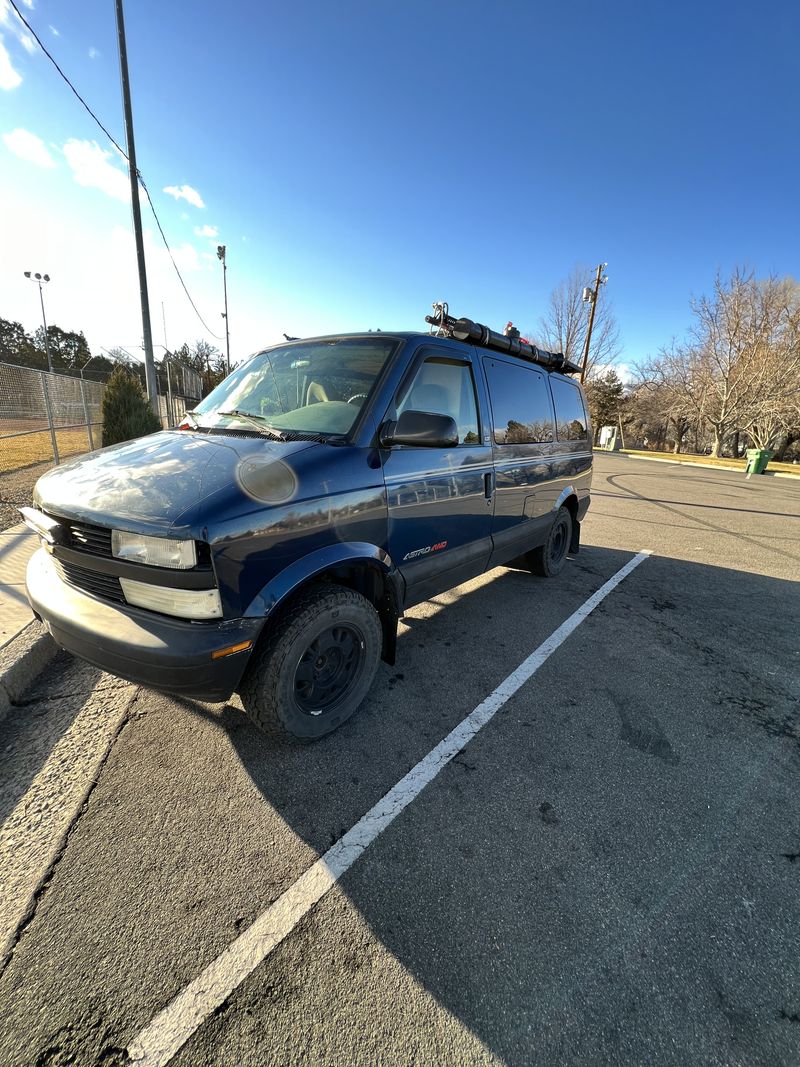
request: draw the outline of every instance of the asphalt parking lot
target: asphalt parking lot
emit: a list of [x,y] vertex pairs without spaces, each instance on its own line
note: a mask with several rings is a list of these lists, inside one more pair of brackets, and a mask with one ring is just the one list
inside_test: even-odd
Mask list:
[[[170,698],[117,682],[62,654],[40,680],[27,705],[0,726],[4,960],[0,984],[0,1064],[43,1067],[125,1063],[154,1018],[224,952],[238,960],[249,928],[453,729],[642,549],[652,552],[615,587],[344,872],[210,1012],[202,1008],[171,1062],[181,1065],[390,1064],[798,1064],[800,1046],[800,482],[600,455],[581,551],[555,581],[503,567],[412,610],[401,627],[397,666],[382,666],[367,704],[343,729],[312,747],[275,746],[251,728],[235,700],[224,706]],[[167,1047],[172,1019],[155,1036]]]

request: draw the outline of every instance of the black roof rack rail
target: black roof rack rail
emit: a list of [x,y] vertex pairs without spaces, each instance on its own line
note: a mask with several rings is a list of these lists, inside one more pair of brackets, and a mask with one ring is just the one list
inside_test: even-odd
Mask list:
[[534,363],[548,370],[568,374],[580,374],[580,367],[565,359],[563,353],[555,353],[543,350],[521,339],[518,331],[512,328],[511,334],[500,334],[486,326],[464,317],[456,319],[448,313],[448,306],[445,302],[432,304],[434,314],[425,316],[425,321],[438,329],[440,335],[471,343],[478,346],[507,353]]

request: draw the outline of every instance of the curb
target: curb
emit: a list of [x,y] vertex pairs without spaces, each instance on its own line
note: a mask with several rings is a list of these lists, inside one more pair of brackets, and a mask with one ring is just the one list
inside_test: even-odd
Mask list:
[[0,650],[0,723],[4,720],[15,703],[21,700],[26,690],[56,655],[58,647],[40,622],[32,621],[22,631]]

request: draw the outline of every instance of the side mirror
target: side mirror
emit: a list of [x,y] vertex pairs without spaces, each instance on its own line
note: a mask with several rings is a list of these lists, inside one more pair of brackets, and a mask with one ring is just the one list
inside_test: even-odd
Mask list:
[[444,448],[456,446],[459,442],[457,425],[452,417],[423,411],[407,410],[402,413],[396,422],[386,422],[380,431],[380,442],[383,447],[398,445]]

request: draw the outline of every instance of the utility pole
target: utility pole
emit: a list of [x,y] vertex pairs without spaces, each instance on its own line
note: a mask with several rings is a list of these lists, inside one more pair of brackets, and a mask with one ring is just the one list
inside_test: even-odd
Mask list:
[[126,135],[126,142],[131,190],[133,224],[136,248],[142,316],[143,344],[145,356],[145,378],[147,394],[154,412],[158,415],[158,396],[152,337],[140,205],[138,172],[136,160],[124,21],[122,0],[115,0],[121,77]]
[[591,304],[588,324],[581,366],[580,383],[584,383],[588,362],[588,356],[600,284],[607,284],[608,278],[602,274],[607,264],[601,263],[597,268],[595,281],[593,289],[585,287],[583,291],[583,302]]
[[229,337],[228,314],[227,285],[226,276],[227,269],[226,262],[226,245],[219,245],[217,249],[218,258],[222,261],[223,267],[224,300],[225,308],[223,315],[225,320],[226,338],[226,358],[227,374],[229,375],[231,371],[230,360],[230,348]]

